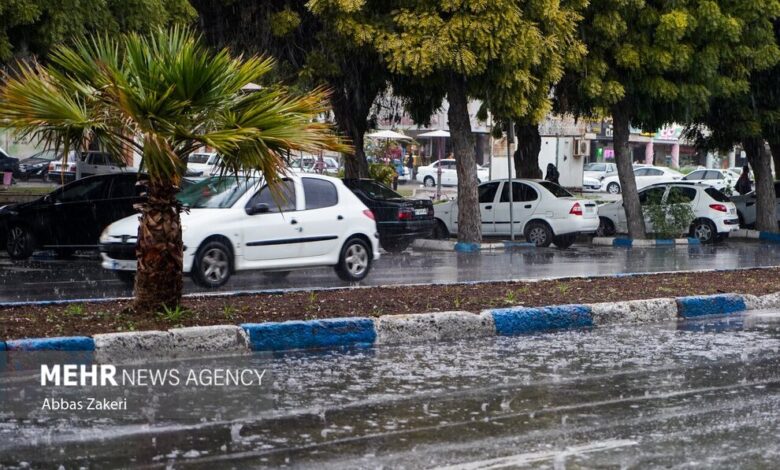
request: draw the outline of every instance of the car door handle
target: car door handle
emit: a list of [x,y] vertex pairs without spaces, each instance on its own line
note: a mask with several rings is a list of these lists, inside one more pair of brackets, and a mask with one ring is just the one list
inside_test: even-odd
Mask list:
[[490,210],[492,209],[492,205],[488,205],[487,207],[486,205],[484,209],[486,210]]
[[298,224],[298,221],[296,219],[292,219],[290,223],[292,224],[290,225],[294,225]]
[[342,220],[345,218],[341,215],[338,215],[337,218],[337,220]]
[[528,209],[532,208],[532,205],[528,204],[530,205],[525,205],[524,208]]

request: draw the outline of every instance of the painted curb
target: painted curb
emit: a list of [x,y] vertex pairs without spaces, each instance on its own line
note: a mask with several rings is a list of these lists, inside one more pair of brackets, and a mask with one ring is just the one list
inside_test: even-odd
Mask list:
[[524,248],[537,248],[535,244],[526,242],[514,241],[503,241],[492,243],[483,243],[479,244],[473,243],[464,243],[447,240],[417,239],[412,242],[413,249],[419,250],[440,251],[473,252],[510,250]]
[[240,326],[248,333],[250,348],[255,351],[278,351],[300,349],[314,349],[344,346],[372,346],[377,338],[372,319],[356,317],[304,321],[292,321],[277,323],[243,324]]
[[590,308],[584,305],[565,305],[561,306],[534,308],[526,308],[522,307],[514,308],[495,309],[488,311],[494,320],[497,336],[510,336],[546,332],[557,330],[583,328],[593,326]]
[[8,351],[95,351],[95,343],[93,338],[81,336],[73,337],[59,337],[30,339],[8,340],[5,344]]
[[521,306],[487,310],[478,315],[462,311],[426,313],[413,315],[388,315],[375,318],[358,317],[286,322],[179,328],[166,331],[151,331],[98,334],[93,338],[81,336],[0,341],[0,351],[95,351],[96,362],[134,362],[155,358],[172,359],[202,355],[246,354],[252,351],[281,351],[430,342],[494,336],[514,336],[595,327],[612,324],[666,321],[705,316],[728,315],[747,310],[780,308],[780,292],[762,296],[729,294],[652,299],[582,305],[567,305],[531,308]]
[[677,298],[678,312],[679,316],[685,318],[690,318],[708,315],[727,315],[746,310],[746,304],[742,296],[731,294],[720,294],[722,295],[702,296],[694,296]]
[[374,320],[376,335],[376,344],[395,344],[416,343],[430,341],[442,341],[491,336],[495,336],[495,326],[492,316],[479,315],[469,312],[453,311],[451,312],[441,312],[404,315],[384,315]]
[[97,362],[130,361],[141,361],[151,359],[175,359],[202,356],[212,354],[244,354],[250,352],[247,335],[241,327],[229,325],[178,328],[165,331],[149,331],[100,334],[94,336]]
[[623,237],[593,237],[592,244],[596,246],[611,246],[616,247],[639,248],[678,246],[698,245],[702,244],[698,239],[694,238],[666,239],[634,239]]
[[729,238],[733,238],[756,239],[772,243],[780,243],[780,234],[771,232],[761,231],[746,229],[740,229],[729,233]]

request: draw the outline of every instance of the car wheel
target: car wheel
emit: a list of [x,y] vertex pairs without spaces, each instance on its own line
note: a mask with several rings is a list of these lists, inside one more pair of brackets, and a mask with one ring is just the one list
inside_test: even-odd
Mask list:
[[231,276],[231,251],[223,241],[214,240],[204,244],[198,251],[196,255],[191,275],[195,283],[203,287],[210,288],[216,288],[225,284]]
[[436,224],[434,228],[432,233],[432,237],[439,240],[448,239],[450,234],[446,226],[442,221],[437,219]]
[[8,254],[11,259],[18,260],[28,259],[32,254],[34,249],[34,241],[32,233],[27,229],[20,225],[13,225],[8,229],[6,244]]
[[264,271],[262,274],[270,279],[275,280],[282,280],[288,277],[290,273],[290,271]]
[[553,243],[559,248],[565,249],[570,247],[576,240],[576,234],[567,234],[565,235],[559,235],[553,237]]
[[614,223],[608,218],[604,217],[600,217],[600,223],[596,233],[597,237],[609,237],[615,235],[616,229]]
[[395,239],[391,240],[380,240],[381,247],[389,252],[394,253],[398,253],[402,252],[410,246],[412,241],[408,239]]
[[552,231],[546,223],[539,221],[532,221],[527,225],[524,233],[526,240],[530,243],[532,243],[538,247],[547,247],[552,243],[553,235]]
[[618,194],[621,192],[619,183],[612,182],[608,184],[607,188],[607,192],[610,194]]
[[356,282],[364,279],[367,275],[371,267],[371,253],[367,242],[359,238],[352,238],[346,242],[341,251],[339,261],[335,268],[335,270],[340,279],[350,282]]
[[135,281],[135,271],[130,271],[118,270],[114,271],[116,278],[126,286],[133,288]]
[[701,243],[706,244],[713,243],[717,238],[717,231],[715,225],[710,221],[705,219],[695,220],[692,226],[690,232],[693,237],[698,239]]
[[427,187],[434,187],[436,184],[435,179],[432,177],[429,176],[424,178],[424,186]]

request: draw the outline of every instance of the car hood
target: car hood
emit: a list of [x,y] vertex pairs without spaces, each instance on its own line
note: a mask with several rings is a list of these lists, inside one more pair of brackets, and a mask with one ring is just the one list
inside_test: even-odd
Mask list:
[[[221,209],[201,208],[199,209],[192,209],[188,212],[183,212],[180,214],[181,222],[185,236],[188,229],[198,228],[204,226],[212,226],[219,227],[223,215],[229,217],[230,209]],[[122,239],[122,237],[136,237],[140,221],[140,215],[134,214],[110,224],[105,230],[100,240],[103,241],[104,237],[113,239],[108,241],[116,241]]]

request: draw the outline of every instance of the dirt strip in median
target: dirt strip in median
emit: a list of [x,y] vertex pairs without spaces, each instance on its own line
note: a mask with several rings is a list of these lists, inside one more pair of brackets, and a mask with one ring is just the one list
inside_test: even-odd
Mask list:
[[780,268],[733,271],[642,275],[626,277],[606,277],[528,282],[500,282],[471,285],[381,287],[222,297],[218,296],[186,297],[180,309],[143,316],[129,311],[130,302],[81,303],[52,306],[24,306],[0,308],[0,340],[37,337],[83,335],[122,331],[164,329],[181,326],[188,326],[313,319],[355,316],[373,316],[455,310],[478,312],[485,309],[513,306],[537,306],[607,302],[652,298],[725,293],[733,292],[760,295],[780,291]]

